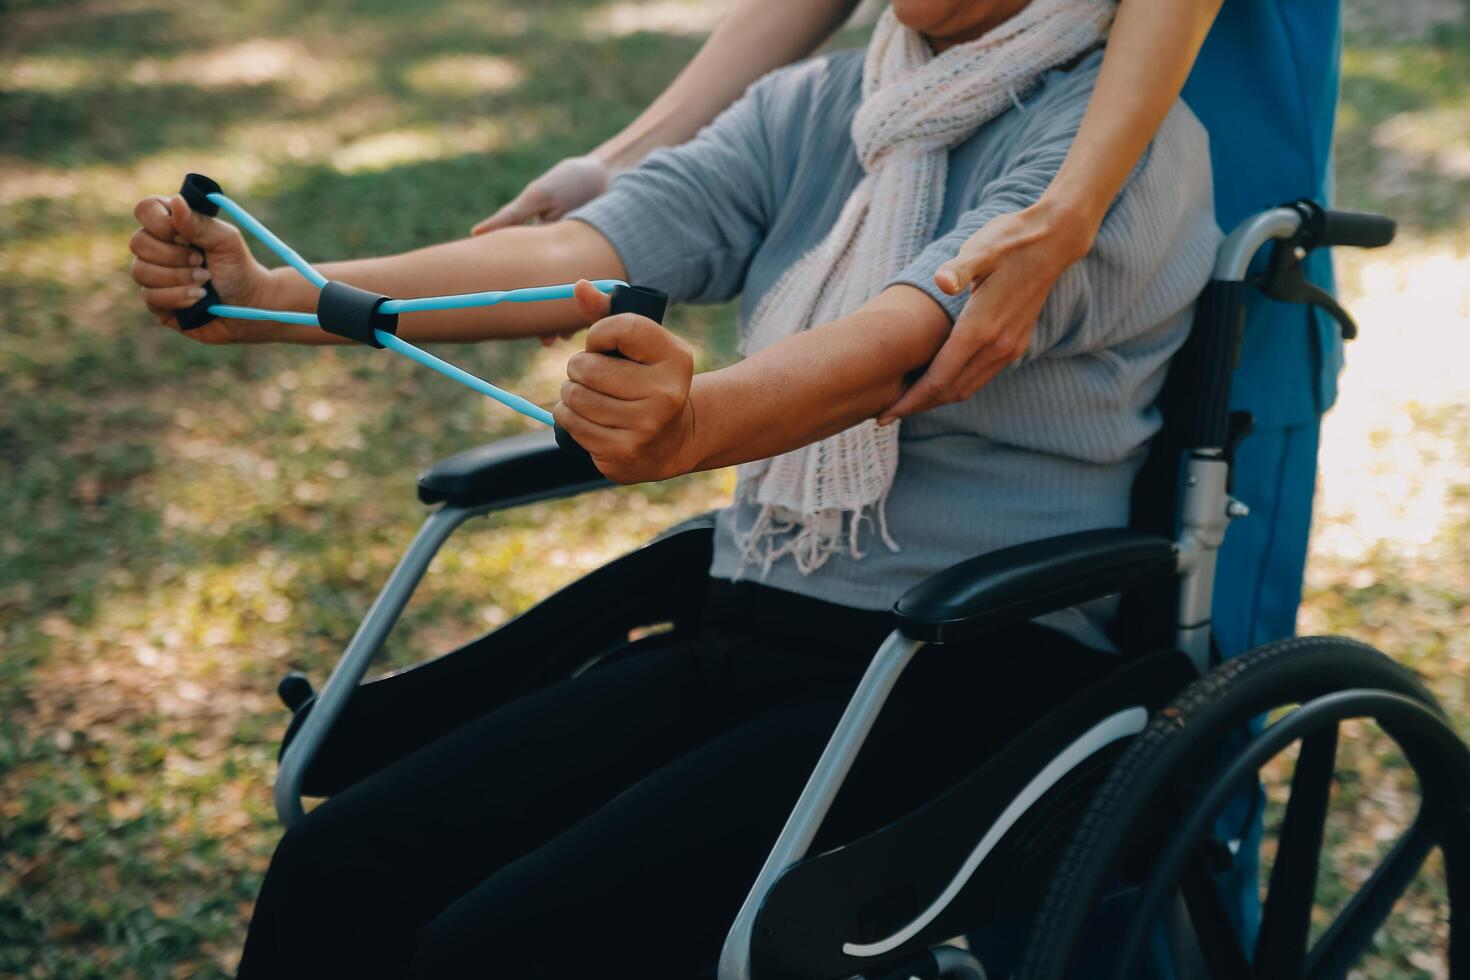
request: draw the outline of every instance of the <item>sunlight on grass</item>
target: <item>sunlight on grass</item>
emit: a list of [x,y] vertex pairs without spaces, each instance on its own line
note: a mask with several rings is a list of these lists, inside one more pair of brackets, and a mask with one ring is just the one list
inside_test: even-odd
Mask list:
[[1345,253],[1339,257],[1345,286],[1344,301],[1360,322],[1360,337],[1349,346],[1339,402],[1326,419],[1320,457],[1320,496],[1313,555],[1361,562],[1375,545],[1389,545],[1404,555],[1432,559],[1447,539],[1451,522],[1470,518],[1470,507],[1455,489],[1470,487],[1470,459],[1456,439],[1467,435],[1420,424],[1437,411],[1465,412],[1468,398],[1463,364],[1470,363],[1470,248],[1404,241],[1381,253]]
[[139,85],[162,84],[186,84],[204,88],[251,87],[277,82],[287,86],[292,95],[306,100],[317,100],[362,82],[366,76],[366,68],[357,60],[326,55],[298,39],[257,38],[168,59],[146,59],[136,63],[126,75],[127,81]]
[[514,89],[525,80],[525,72],[521,67],[507,58],[493,56],[447,55],[417,63],[406,70],[404,76],[410,87],[425,94],[467,96],[506,92]]
[[107,65],[79,56],[33,56],[10,59],[0,65],[0,89],[36,92],[67,92],[79,88],[93,86],[107,77]]
[[258,38],[168,58],[148,57],[128,60],[55,55],[23,56],[0,66],[0,86],[19,91],[61,93],[96,87],[186,85],[204,89],[225,88],[248,88],[270,84],[287,85],[292,95],[305,100],[319,100],[364,81],[367,69],[357,60],[321,54],[297,39]]
[[343,174],[358,174],[385,171],[409,164],[472,153],[487,153],[506,145],[506,130],[494,120],[484,120],[471,125],[449,129],[428,126],[396,129],[375,134],[353,142],[331,153],[330,157],[333,168]]
[[621,37],[641,32],[653,32],[667,34],[701,34],[712,30],[726,12],[726,5],[707,0],[653,0],[649,2],[622,0],[594,10],[585,21],[589,36]]

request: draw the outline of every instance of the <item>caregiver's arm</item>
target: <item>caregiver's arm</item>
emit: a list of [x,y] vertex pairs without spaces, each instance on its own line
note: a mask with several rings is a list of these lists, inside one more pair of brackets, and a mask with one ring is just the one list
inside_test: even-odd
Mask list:
[[937,286],[952,295],[973,291],[948,340],[922,376],[883,415],[884,421],[905,417],[969,397],[1027,348],[1034,325],[1051,289],[1065,270],[1090,251],[1103,219],[1179,95],[1223,0],[1122,0],[1112,29],[1096,84],[1072,147],[1044,193],[1030,206],[986,223],[935,276]]
[[746,87],[764,74],[809,54],[849,16],[857,0],[735,0],[702,48],[662,94],[629,125],[586,156],[565,159],[523,189],[517,197],[473,228],[474,235],[532,220],[554,221],[603,193],[615,172],[636,166],[653,150],[686,142],[740,96]]
[[[316,267],[327,277],[394,298],[403,298],[551,284],[577,278],[624,278],[623,264],[605,237],[584,222],[565,222],[546,226],[506,229],[493,234],[440,244],[393,256],[320,264]],[[289,267],[267,269],[253,258],[238,229],[227,222],[192,211],[180,196],[144,198],[134,210],[140,227],[130,243],[135,259],[131,275],[142,288],[144,302],[162,324],[177,327],[175,313],[201,298],[204,281],[213,283],[224,304],[290,311],[315,311],[319,290]],[[465,342],[535,335],[587,325],[575,302],[566,300],[401,314],[397,333],[409,341]],[[186,334],[205,343],[277,343],[326,344],[348,342],[316,328],[263,321],[221,318]]]
[[[622,483],[667,479],[680,474],[775,456],[837,433],[874,415],[893,400],[908,375],[930,361],[950,327],[949,315],[930,297],[914,287],[899,284],[884,291],[853,314],[786,338],[729,367],[693,376],[693,357],[687,345],[652,321],[627,314],[600,320],[587,335],[587,351],[571,358],[561,400],[552,413],[591,455],[605,476]],[[579,285],[578,297],[589,319],[605,314],[608,300],[587,285]],[[613,350],[624,356],[614,359],[597,352]]]

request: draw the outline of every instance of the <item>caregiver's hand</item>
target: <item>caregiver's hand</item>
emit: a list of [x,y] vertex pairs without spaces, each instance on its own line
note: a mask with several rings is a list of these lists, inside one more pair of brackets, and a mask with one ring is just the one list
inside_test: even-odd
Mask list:
[[607,315],[611,299],[584,280],[577,283],[575,295],[582,314],[595,321],[586,336],[585,349],[569,360],[560,402],[553,408],[554,419],[586,449],[603,475],[620,484],[667,479],[693,469],[694,416],[690,398],[694,361],[690,346],[651,319],[633,314]]
[[[130,240],[130,249],[135,256],[130,275],[142,288],[143,301],[160,323],[179,330],[175,312],[191,306],[204,296],[204,284],[211,281],[223,304],[264,307],[274,305],[270,297],[271,273],[252,256],[239,230],[229,223],[193,211],[179,194],[172,197],[154,196],[140,200],[133,211],[139,227]],[[254,336],[268,326],[253,321],[218,319],[185,333],[194,340],[216,344],[246,342],[265,338]]]
[[883,424],[968,398],[1026,351],[1035,325],[1051,289],[1064,270],[1089,252],[1099,224],[1043,201],[1024,210],[992,220],[965,243],[958,254],[936,272],[935,283],[947,294],[956,295],[968,286],[972,291],[946,342],[922,374],[878,419]]
[[612,175],[610,167],[593,154],[563,159],[530,183],[511,201],[473,227],[472,234],[479,235],[501,228],[522,224],[532,220],[546,222],[558,220],[571,211],[599,196],[606,191]]

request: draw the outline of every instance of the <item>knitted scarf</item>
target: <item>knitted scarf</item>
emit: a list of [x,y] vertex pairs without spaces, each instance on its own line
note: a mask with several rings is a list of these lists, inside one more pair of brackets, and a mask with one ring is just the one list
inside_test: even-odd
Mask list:
[[[810,327],[855,312],[933,241],[945,196],[948,152],[988,121],[1012,107],[1051,69],[1067,62],[1101,42],[1114,15],[1114,0],[1034,0],[1017,15],[976,39],[935,54],[921,34],[899,23],[891,8],[884,9],[867,48],[860,105],[851,124],[852,141],[865,172],[827,236],[788,269],[755,310],[741,348],[747,355]],[[736,530],[743,570],[753,564],[768,572],[774,561],[789,555],[803,574],[810,574],[841,550],[860,560],[857,535],[864,521],[872,521],[887,548],[898,550],[886,527],[884,505],[898,468],[898,423],[880,428],[870,419],[828,438],[781,455],[739,466],[736,497],[759,506],[753,526]]]

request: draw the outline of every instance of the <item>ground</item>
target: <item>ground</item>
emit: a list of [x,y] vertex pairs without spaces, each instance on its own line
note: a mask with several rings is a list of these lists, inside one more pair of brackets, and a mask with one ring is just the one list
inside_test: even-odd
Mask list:
[[[232,971],[255,889],[278,833],[268,798],[283,715],[272,686],[291,667],[322,679],[420,518],[411,475],[436,457],[526,428],[518,418],[397,358],[357,350],[207,349],[160,330],[140,310],[126,274],[131,205],[141,194],[171,191],[187,169],[210,173],[309,256],[381,253],[460,234],[560,156],[586,149],[633,117],[695,49],[722,4],[666,0],[646,3],[340,0],[313,3],[150,0],[0,1],[0,976],[215,977]],[[1470,736],[1470,419],[1463,370],[1470,344],[1470,27],[1457,0],[1355,1],[1349,11],[1338,169],[1343,206],[1387,209],[1404,227],[1391,252],[1342,258],[1344,297],[1364,326],[1325,434],[1322,485],[1302,629],[1346,633],[1379,645],[1421,673]],[[389,646],[389,662],[407,664],[492,627],[555,587],[684,515],[719,504],[731,486],[727,473],[521,510],[473,525],[442,554]],[[1347,757],[1323,898],[1336,899],[1402,825],[1413,795],[1402,765],[1368,726],[1358,726]],[[1431,873],[1379,938],[1372,978],[1445,976],[1440,878]],[[552,401],[565,352],[526,344],[444,352],[540,402]],[[705,365],[732,356],[729,309],[681,309],[671,320],[696,338]]]

